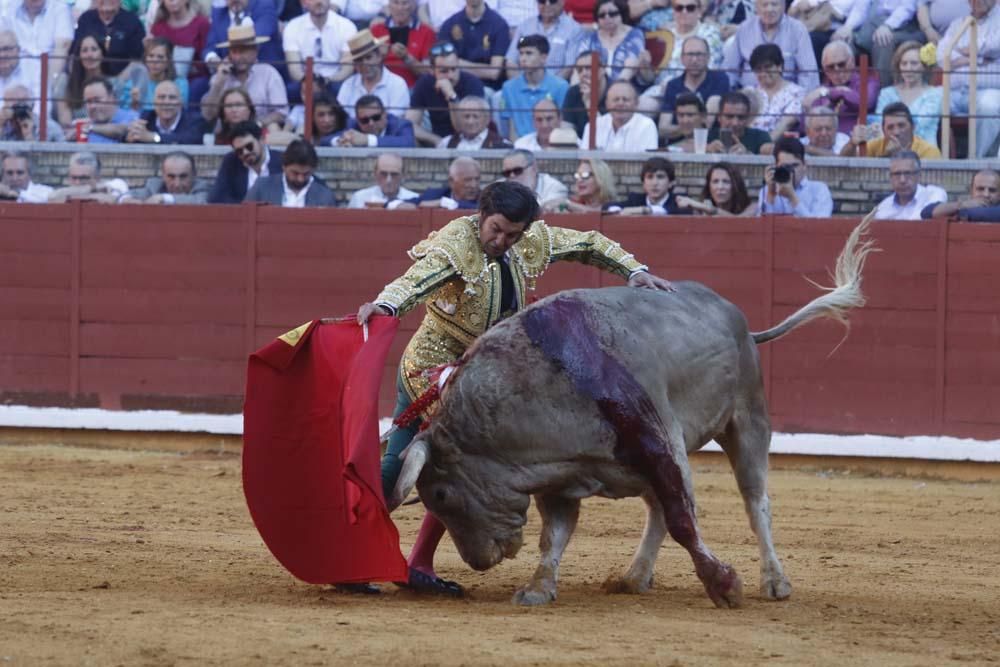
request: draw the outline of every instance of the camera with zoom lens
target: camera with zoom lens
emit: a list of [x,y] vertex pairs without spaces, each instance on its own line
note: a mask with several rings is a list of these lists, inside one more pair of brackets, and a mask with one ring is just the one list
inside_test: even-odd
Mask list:
[[773,176],[773,182],[780,184],[790,183],[792,179],[792,170],[785,166],[778,166],[774,169]]
[[32,111],[30,106],[22,103],[12,105],[12,118],[19,121],[32,118]]

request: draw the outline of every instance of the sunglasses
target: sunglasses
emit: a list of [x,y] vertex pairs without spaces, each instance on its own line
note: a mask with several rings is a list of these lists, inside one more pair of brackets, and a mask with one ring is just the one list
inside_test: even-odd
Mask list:
[[610,18],[616,18],[621,16],[621,12],[617,10],[611,10],[609,11],[601,12],[597,14],[597,19]]
[[233,146],[234,153],[238,156],[244,153],[250,154],[254,152],[255,142],[251,141],[241,146]]
[[454,44],[450,42],[443,42],[434,45],[430,50],[430,55],[433,56],[448,55],[456,52],[456,48]]
[[824,63],[823,68],[827,70],[842,71],[848,69],[852,63],[848,60],[844,61],[837,62],[833,63],[825,64]]
[[358,116],[357,121],[359,125],[363,125],[374,122],[378,122],[382,120],[383,113],[378,113],[368,116],[364,117]]
[[505,169],[501,171],[502,175],[506,178],[511,178],[519,176],[524,173],[526,167],[514,167],[509,169]]
[[574,173],[574,179],[579,181],[586,180],[592,177],[592,172],[578,172]]
[[699,5],[695,4],[689,4],[685,5],[673,5],[674,12],[681,12],[694,13],[699,10]]

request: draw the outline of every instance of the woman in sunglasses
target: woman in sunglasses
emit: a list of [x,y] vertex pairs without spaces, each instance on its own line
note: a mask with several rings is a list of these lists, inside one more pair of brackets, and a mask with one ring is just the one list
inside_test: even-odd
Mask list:
[[588,158],[581,160],[574,175],[574,194],[568,198],[549,202],[544,209],[549,212],[567,212],[576,213],[599,212],[609,206],[618,199],[614,176],[608,164],[602,160],[595,158]]
[[625,0],[598,0],[594,10],[594,17],[598,29],[582,42],[580,51],[596,51],[600,53],[602,61],[608,64],[608,74],[610,79],[631,81],[634,77],[640,62],[640,55],[645,51],[645,37],[642,31],[628,24],[628,6]]

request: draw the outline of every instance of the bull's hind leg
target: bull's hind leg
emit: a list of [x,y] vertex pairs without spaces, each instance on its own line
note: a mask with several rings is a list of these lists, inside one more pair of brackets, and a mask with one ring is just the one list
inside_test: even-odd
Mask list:
[[523,605],[536,605],[545,604],[556,599],[557,592],[558,570],[563,553],[575,529],[579,514],[580,501],[553,495],[535,495],[535,502],[542,519],[542,527],[540,539],[541,558],[538,566],[529,583],[515,593],[512,602]]
[[650,490],[641,495],[647,506],[647,517],[642,539],[628,570],[622,577],[617,579],[611,578],[604,583],[604,590],[610,593],[626,593],[633,594],[646,592],[652,587],[655,564],[659,549],[668,532],[661,504]]
[[770,505],[767,490],[768,458],[771,430],[766,405],[761,399],[752,400],[754,407],[749,410],[739,410],[728,425],[725,434],[716,438],[729,458],[741,494],[744,500],[751,527],[758,540],[761,562],[761,594],[768,598],[778,600],[788,598],[792,589],[775,551],[772,538]]

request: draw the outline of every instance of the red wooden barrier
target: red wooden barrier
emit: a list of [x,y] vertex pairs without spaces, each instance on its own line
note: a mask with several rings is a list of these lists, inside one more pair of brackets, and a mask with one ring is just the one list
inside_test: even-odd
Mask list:
[[[349,314],[410,265],[405,251],[417,240],[455,217],[448,211],[292,210],[270,207],[138,207],[74,203],[65,205],[0,204],[0,401],[31,404],[239,411],[246,356],[252,350],[310,318]],[[894,222],[875,224],[874,233],[883,252],[871,257],[864,277],[869,306],[853,314],[851,335],[840,346],[844,331],[835,323],[814,323],[760,350],[776,429],[846,433],[933,434],[1000,438],[1000,307],[1000,226]],[[565,215],[551,217],[549,223],[602,231],[632,250],[662,276],[703,281],[742,308],[754,330],[765,329],[819,294],[804,278],[829,284],[827,273],[856,220],[806,221],[787,219],[653,219]],[[590,267],[555,264],[540,282],[539,296],[565,288],[616,284],[619,280]],[[405,319],[393,352],[396,359],[421,317],[417,312]],[[382,412],[391,410],[395,366],[384,371]]]

